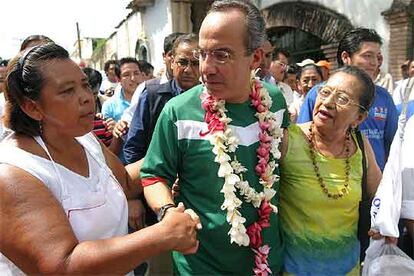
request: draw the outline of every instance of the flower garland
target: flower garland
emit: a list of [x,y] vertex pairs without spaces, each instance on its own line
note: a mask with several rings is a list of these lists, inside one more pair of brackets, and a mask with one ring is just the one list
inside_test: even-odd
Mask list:
[[[256,266],[253,270],[256,275],[267,275],[271,273],[267,259],[270,249],[269,245],[263,245],[261,230],[270,226],[270,216],[271,212],[277,213],[277,207],[269,203],[276,193],[272,186],[280,177],[273,173],[277,166],[275,159],[279,159],[281,154],[278,148],[283,133],[274,113],[270,111],[272,101],[267,90],[262,86],[261,82],[254,79],[251,82],[252,90],[250,96],[251,104],[255,108],[260,130],[258,134],[260,143],[257,152],[258,162],[255,168],[256,173],[259,177],[259,182],[263,187],[263,191],[258,192],[243,179],[243,173],[248,170],[237,160],[235,153],[233,161],[229,154],[234,153],[238,147],[239,141],[237,137],[233,136],[232,131],[227,125],[232,121],[226,114],[225,101],[213,98],[205,89],[201,95],[203,109],[206,111],[204,119],[208,126],[208,130],[199,134],[203,136],[210,134],[210,142],[213,146],[212,152],[216,155],[214,161],[220,164],[217,176],[224,178],[224,184],[221,191],[224,195],[224,201],[220,209],[227,211],[227,221],[231,226],[229,233],[231,243],[235,242],[240,246],[250,246],[255,254],[255,262]],[[244,200],[258,209],[259,219],[247,228],[243,224],[247,221],[240,213],[242,202],[236,195],[236,188]]]

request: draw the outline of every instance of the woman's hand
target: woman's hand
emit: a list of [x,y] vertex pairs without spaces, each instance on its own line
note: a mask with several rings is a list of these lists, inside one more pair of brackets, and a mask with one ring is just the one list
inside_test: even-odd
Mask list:
[[377,240],[384,238],[385,238],[385,243],[392,244],[396,245],[398,241],[398,238],[394,237],[384,236],[382,235],[378,232],[372,229],[368,231],[368,234],[372,239]]
[[135,230],[139,230],[145,227],[145,215],[146,211],[144,206],[141,200],[137,199],[132,199],[134,200],[128,200],[128,223],[131,228]]
[[173,245],[172,249],[180,252],[183,254],[193,254],[197,252],[198,248],[199,242],[196,237],[197,233],[197,229],[201,229],[201,224],[198,216],[191,209],[185,210],[184,203],[179,203],[177,207],[168,209],[168,210],[163,220],[159,223],[165,226],[172,239]]

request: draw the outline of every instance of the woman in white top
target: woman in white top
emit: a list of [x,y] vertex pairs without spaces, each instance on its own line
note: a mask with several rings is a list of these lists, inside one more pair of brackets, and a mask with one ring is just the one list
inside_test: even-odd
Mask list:
[[6,98],[5,123],[13,132],[0,145],[0,230],[0,275],[40,274],[126,274],[143,261],[164,251],[175,250],[185,253],[191,253],[197,250],[196,228],[199,222],[196,217],[191,217],[182,205],[176,208],[170,208],[161,222],[131,234],[127,234],[128,213],[127,198],[135,198],[142,192],[136,167],[132,174],[128,173],[118,159],[89,132],[93,129],[94,109],[93,94],[81,69],[70,59],[66,50],[54,43],[33,47],[10,63],[6,80]]

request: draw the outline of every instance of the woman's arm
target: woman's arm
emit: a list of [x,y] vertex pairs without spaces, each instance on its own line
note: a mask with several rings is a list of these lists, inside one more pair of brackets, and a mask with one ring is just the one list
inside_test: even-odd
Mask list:
[[189,215],[184,213],[184,208],[176,208],[176,212],[168,212],[164,220],[159,223],[129,235],[101,240],[80,242],[76,238],[66,215],[60,204],[46,186],[36,178],[20,169],[8,165],[0,164],[0,227],[1,231],[0,248],[1,252],[27,274],[124,274],[130,271],[140,263],[149,258],[162,252],[170,250],[177,250],[183,252],[193,252],[197,248],[196,233],[196,224]]
[[283,135],[280,148],[281,156],[279,161],[282,162],[285,157],[287,153],[289,141],[288,129],[283,129]]
[[137,199],[142,193],[141,179],[140,178],[139,173],[143,160],[137,162],[126,166],[125,167],[116,155],[115,155],[106,147],[100,142],[108,167],[110,168],[119,182],[123,188],[127,198],[130,199]]
[[380,169],[376,161],[374,153],[368,139],[363,135],[364,145],[367,163],[367,191],[370,198],[374,197],[382,177],[382,174]]

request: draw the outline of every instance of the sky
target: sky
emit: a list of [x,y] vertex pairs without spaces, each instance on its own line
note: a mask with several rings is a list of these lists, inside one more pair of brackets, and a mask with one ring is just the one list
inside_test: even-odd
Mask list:
[[107,38],[116,30],[115,27],[132,11],[125,8],[131,0],[0,0],[0,57],[4,59],[10,58],[16,55],[20,47],[21,42],[29,35],[38,34],[42,34],[47,36],[71,52],[77,39],[76,26],[77,21],[79,24],[81,37],[96,37]]

